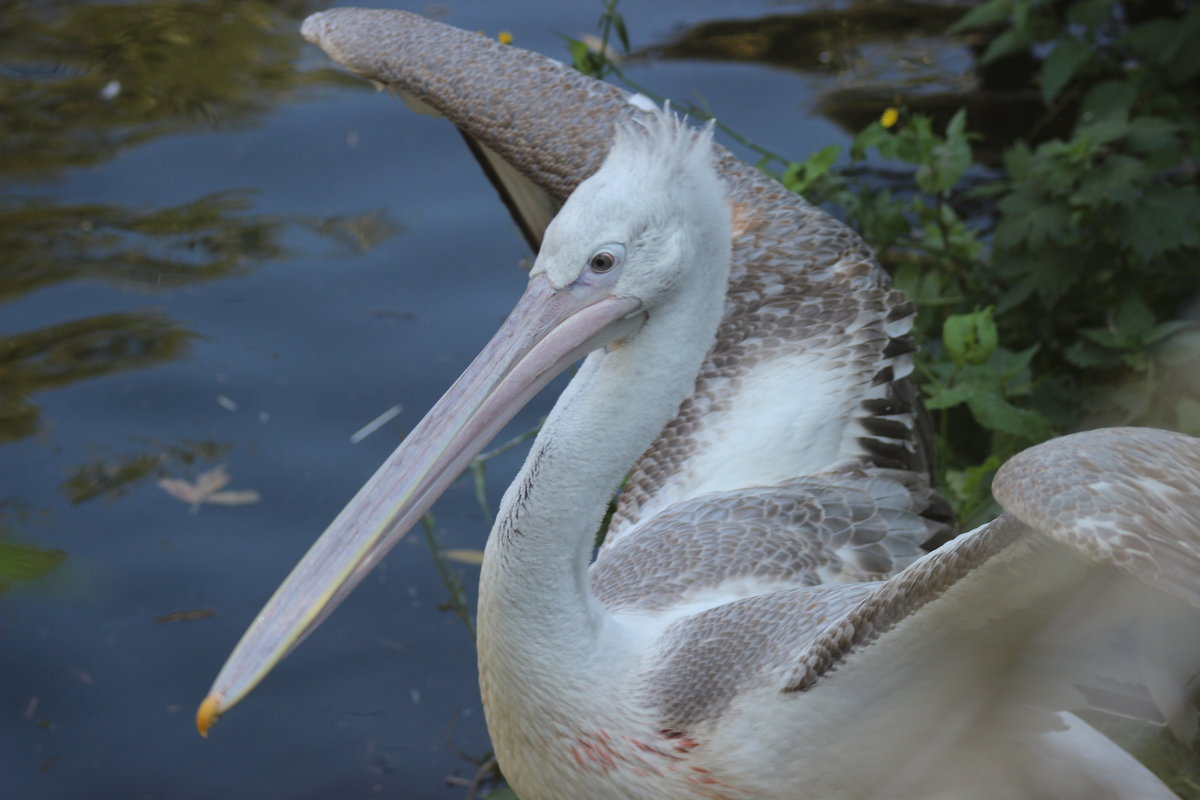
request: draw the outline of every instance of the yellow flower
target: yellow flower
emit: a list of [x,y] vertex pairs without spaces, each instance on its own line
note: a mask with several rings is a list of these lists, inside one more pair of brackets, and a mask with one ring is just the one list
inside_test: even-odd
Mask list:
[[512,44],[513,36],[511,32],[507,31],[500,31],[497,38],[501,44],[509,45]]
[[892,107],[888,107],[883,112],[880,119],[880,123],[885,129],[889,129],[895,125],[899,118],[899,109]]

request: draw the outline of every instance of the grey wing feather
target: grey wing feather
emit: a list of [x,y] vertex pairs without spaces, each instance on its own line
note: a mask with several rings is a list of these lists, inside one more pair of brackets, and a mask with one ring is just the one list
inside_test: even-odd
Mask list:
[[828,582],[852,582],[884,579],[922,555],[921,544],[941,529],[921,514],[929,503],[930,491],[909,473],[900,471],[852,469],[788,481],[776,486],[706,494],[680,502],[651,517],[613,546],[604,549],[590,571],[596,597],[612,610],[662,611],[714,595],[728,601],[736,597]]
[[1184,691],[1200,669],[1200,558],[1196,555],[1200,531],[1200,439],[1166,431],[1126,428],[1083,432],[1044,443],[1015,456],[998,472],[993,489],[1007,511],[996,520],[954,540],[871,589],[861,602],[815,635],[807,626],[795,638],[795,668],[782,688],[786,692],[807,691],[842,664],[869,657],[871,645],[901,625],[923,626],[930,658],[949,665],[968,648],[995,647],[1008,666],[1011,692],[1019,682],[1022,695],[1079,708],[1113,705],[1144,709],[1149,699],[1178,732],[1194,732],[1197,717]]
[[659,666],[648,674],[641,687],[649,707],[659,709],[662,728],[687,732],[717,719],[742,693],[778,684],[780,671],[792,661],[797,648],[820,636],[831,621],[841,618],[876,590],[877,584],[859,583],[795,588],[731,602],[678,621],[666,629],[654,660]]
[[1052,440],[1016,455],[999,470],[993,484],[993,493],[1006,510],[1037,530],[1075,548],[1094,561],[1109,563],[1200,608],[1200,440],[1179,433],[1147,428],[1113,428],[1085,432]]
[[[674,622],[665,630],[656,659],[662,665],[646,683],[666,722],[687,727],[720,713],[740,693],[770,680],[783,695],[807,692],[852,666],[903,685],[907,674],[939,686],[970,685],[969,697],[993,697],[1015,708],[1031,703],[1057,710],[1115,706],[1171,725],[1184,736],[1195,731],[1196,716],[1187,693],[1200,665],[1200,613],[1193,589],[1200,570],[1194,548],[1200,532],[1200,495],[1189,491],[1200,474],[1200,439],[1147,429],[1112,429],[1073,435],[1035,447],[1014,458],[996,478],[1007,513],[917,560],[884,581],[795,588],[744,598]],[[902,642],[907,661],[888,660],[886,642]]]
[[[920,409],[908,380],[913,346],[907,335],[915,309],[889,282],[864,242],[844,225],[718,147],[716,161],[729,189],[734,225],[734,257],[721,337],[702,370],[695,394],[634,469],[622,498],[609,542],[615,542],[636,522],[676,502],[709,492],[769,484],[850,465],[908,470],[928,481],[929,443],[920,422]],[[601,161],[611,141],[613,126],[639,112],[628,94],[548,58],[404,12],[336,9],[309,17],[302,33],[351,70],[395,89],[411,102],[447,117],[473,145],[531,243],[539,239],[549,214]],[[832,355],[818,365],[839,403],[819,425],[820,446],[807,448],[786,473],[765,481],[751,469],[742,479],[714,488],[687,471],[687,455],[699,448],[721,448],[736,438],[737,422],[763,403],[744,382],[746,365],[797,352],[817,353],[822,346]],[[785,424],[800,424],[802,408],[778,410]],[[794,364],[798,380],[812,379],[814,374]],[[944,522],[950,518],[943,503],[933,516]]]

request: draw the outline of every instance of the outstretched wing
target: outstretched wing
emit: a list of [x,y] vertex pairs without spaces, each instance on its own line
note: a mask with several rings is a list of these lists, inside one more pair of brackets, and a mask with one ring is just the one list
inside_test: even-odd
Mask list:
[[905,773],[955,761],[966,744],[1013,742],[1064,727],[1060,711],[1098,709],[1133,714],[1169,725],[1188,742],[1196,730],[1195,697],[1200,654],[1200,439],[1165,431],[1126,428],[1085,432],[1038,445],[1010,460],[996,476],[995,492],[1007,511],[996,520],[954,540],[880,583],[791,589],[744,599],[676,621],[665,630],[644,688],[661,711],[663,727],[719,739],[739,715],[778,729],[782,742],[835,734],[853,743],[860,770],[880,769],[881,786]]
[[1065,437],[1024,451],[1005,464],[997,474],[992,490],[1006,511],[1052,539],[1067,544],[1095,562],[1112,564],[1123,572],[1169,592],[1193,606],[1200,607],[1200,443],[1194,438],[1173,432],[1144,428],[1111,428]]
[[[913,346],[907,335],[915,309],[890,283],[865,244],[850,229],[720,148],[716,150],[733,209],[733,260],[725,319],[691,396],[631,472],[605,546],[611,548],[642,522],[678,503],[709,494],[780,485],[797,477],[850,468],[903,470],[928,484],[929,447],[920,427],[920,408],[908,379]],[[445,116],[467,137],[533,245],[551,213],[601,163],[616,123],[644,111],[647,102],[548,58],[404,12],[336,9],[309,17],[302,33],[350,70],[390,87],[421,107]],[[944,503],[932,502],[922,512],[942,524],[950,518]]]

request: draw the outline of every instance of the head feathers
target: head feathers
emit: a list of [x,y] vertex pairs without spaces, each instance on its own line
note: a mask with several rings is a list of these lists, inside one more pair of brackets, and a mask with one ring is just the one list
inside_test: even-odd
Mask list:
[[703,128],[695,129],[687,125],[684,118],[672,112],[669,102],[662,108],[635,114],[617,129],[613,144],[606,158],[604,168],[618,163],[624,170],[643,175],[666,172],[665,178],[669,180],[671,175],[708,174],[713,172],[711,165],[713,128],[714,123],[711,119]]

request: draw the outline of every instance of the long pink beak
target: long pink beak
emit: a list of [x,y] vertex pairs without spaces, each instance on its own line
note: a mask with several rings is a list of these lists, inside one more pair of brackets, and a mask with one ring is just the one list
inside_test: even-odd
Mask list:
[[532,278],[519,303],[487,346],[329,526],[263,608],[235,648],[197,712],[197,725],[202,735],[227,711],[250,691],[339,604],[430,507],[439,496],[526,402],[566,367],[591,350],[631,331],[641,317],[640,301],[614,295],[607,280],[590,280],[586,277],[558,290],[541,273]]

